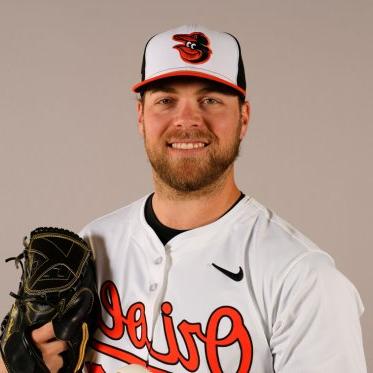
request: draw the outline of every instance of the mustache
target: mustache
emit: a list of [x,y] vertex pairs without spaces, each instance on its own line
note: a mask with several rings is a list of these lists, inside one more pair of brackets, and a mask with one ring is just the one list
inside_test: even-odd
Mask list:
[[180,130],[171,130],[166,136],[166,141],[169,143],[175,141],[191,140],[205,142],[211,142],[216,139],[216,136],[214,135],[210,132],[199,129],[189,129],[187,130],[184,129]]

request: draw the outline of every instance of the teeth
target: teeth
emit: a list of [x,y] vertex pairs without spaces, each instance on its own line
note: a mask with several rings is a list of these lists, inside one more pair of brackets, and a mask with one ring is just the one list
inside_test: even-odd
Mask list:
[[201,148],[205,146],[205,144],[203,143],[173,143],[171,144],[172,148],[182,149],[186,149]]

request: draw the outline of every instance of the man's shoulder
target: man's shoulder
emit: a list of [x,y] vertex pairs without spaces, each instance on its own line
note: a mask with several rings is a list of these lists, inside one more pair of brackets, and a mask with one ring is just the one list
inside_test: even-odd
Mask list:
[[255,219],[251,234],[253,254],[256,266],[262,266],[263,271],[268,273],[277,274],[287,272],[296,264],[302,262],[309,262],[315,265],[322,265],[323,262],[334,267],[334,260],[327,252],[322,249],[299,229],[280,216],[273,210],[265,206],[252,197],[251,204],[256,210]]
[[143,208],[148,195],[147,195],[127,205],[121,207],[104,215],[97,218],[93,220],[83,227],[84,228],[80,231],[80,235],[85,236],[88,232],[106,231],[114,228],[118,226],[124,226],[131,222],[133,223],[135,220],[140,218],[141,211],[143,211]]
[[290,294],[296,294],[303,289],[312,287],[315,297],[320,297],[331,292],[337,292],[356,300],[357,308],[360,314],[363,312],[363,306],[358,293],[352,283],[337,268],[331,255],[325,251],[299,230],[272,210],[253,199],[251,203],[256,210],[255,219],[251,233],[251,240],[247,263],[252,275],[253,287],[257,294],[262,294],[272,300],[277,299],[282,299]]

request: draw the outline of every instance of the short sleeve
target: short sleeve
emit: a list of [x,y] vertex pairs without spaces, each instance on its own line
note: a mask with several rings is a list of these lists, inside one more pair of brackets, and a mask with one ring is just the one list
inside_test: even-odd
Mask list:
[[364,309],[359,295],[352,283],[341,273],[334,266],[327,256],[316,252],[309,252],[292,266],[279,284],[274,301],[275,317],[272,327],[272,335],[270,339],[270,346],[274,360],[274,369],[276,373],[292,373],[296,372],[307,373],[366,373],[366,367],[360,322],[360,317]]

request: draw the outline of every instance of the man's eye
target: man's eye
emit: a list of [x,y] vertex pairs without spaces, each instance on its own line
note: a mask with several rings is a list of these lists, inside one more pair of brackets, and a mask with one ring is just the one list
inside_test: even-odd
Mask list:
[[219,102],[216,99],[207,97],[205,98],[203,98],[202,101],[203,104],[212,105],[212,104],[216,104]]
[[169,98],[163,98],[161,99],[156,101],[157,104],[164,105],[170,104],[173,101]]

